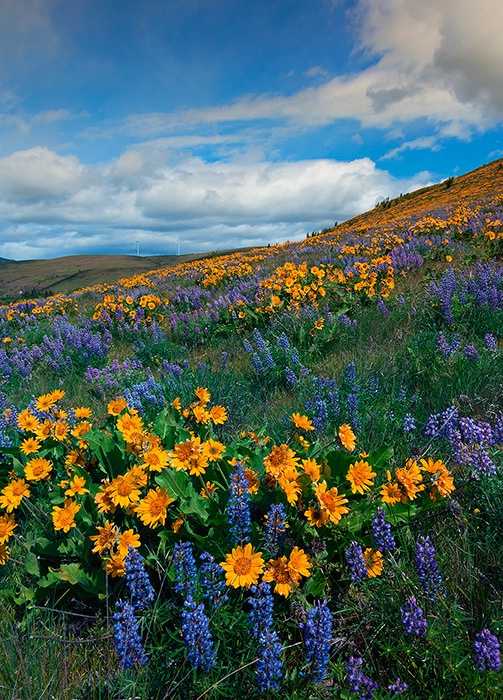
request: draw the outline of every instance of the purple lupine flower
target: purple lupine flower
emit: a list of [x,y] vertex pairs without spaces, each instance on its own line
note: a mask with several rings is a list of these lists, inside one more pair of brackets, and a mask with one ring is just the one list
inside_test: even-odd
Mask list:
[[284,541],[286,535],[287,523],[287,517],[284,505],[281,503],[271,505],[267,515],[267,519],[265,529],[265,537],[264,550],[270,557],[275,557]]
[[404,681],[401,681],[399,677],[397,677],[394,683],[388,684],[387,690],[395,695],[405,692],[408,688],[408,684]]
[[251,595],[248,600],[251,610],[249,614],[249,632],[258,639],[258,660],[255,667],[257,684],[260,690],[278,689],[278,680],[282,674],[282,663],[280,659],[282,647],[277,634],[273,629],[273,610],[274,602],[270,584],[263,582],[258,585],[253,585],[250,589]]
[[264,352],[263,355],[263,360],[266,367],[270,369],[274,369],[276,365],[274,360],[268,347]]
[[477,444],[492,443],[492,430],[489,423],[482,421],[477,421],[470,417],[462,417],[459,421],[459,428],[461,441],[467,444]]
[[411,413],[406,413],[404,417],[403,424],[403,428],[402,428],[405,433],[412,432],[416,430],[416,425],[415,420]]
[[345,371],[345,376],[349,387],[351,391],[356,391],[358,387],[357,383],[356,372],[356,365],[353,361],[347,364]]
[[253,332],[253,338],[257,347],[260,352],[264,352],[268,349],[268,345],[266,341],[264,339],[259,330],[255,328]]
[[297,382],[297,378],[294,372],[290,367],[286,367],[285,370],[285,376],[288,383],[288,384],[292,385],[296,383]]
[[355,329],[357,325],[357,321],[356,319],[352,321],[345,313],[341,313],[337,316],[337,320],[348,328],[351,329]]
[[489,629],[485,628],[476,635],[473,647],[474,651],[473,660],[478,670],[483,671],[497,671],[501,668],[500,649],[500,644],[498,638],[491,633]]
[[290,343],[288,338],[284,332],[283,331],[277,341],[277,344],[282,348],[286,355],[290,350]]
[[250,590],[251,594],[248,601],[252,609],[249,614],[249,629],[252,635],[258,638],[262,632],[271,629],[273,624],[273,620],[272,616],[273,612],[274,602],[270,584],[262,581],[260,584],[251,586]]
[[497,474],[497,469],[488,451],[479,445],[474,447],[472,451],[472,465],[476,470],[476,471],[485,476],[493,476]]
[[460,346],[461,340],[459,334],[454,334],[451,342],[449,343],[446,338],[443,332],[441,330],[437,336],[436,346],[439,352],[446,357],[449,357],[455,354],[458,350]]
[[454,407],[449,407],[444,412],[437,414],[431,414],[426,423],[424,430],[424,434],[429,437],[450,440],[454,432],[457,428],[458,420],[458,409]]
[[469,361],[474,362],[479,360],[480,358],[479,354],[477,350],[473,344],[467,344],[464,346],[464,350],[465,356]]
[[227,509],[227,513],[230,535],[230,540],[233,545],[238,544],[242,545],[250,540],[251,526],[248,484],[243,465],[238,462],[230,478],[230,495]]
[[191,596],[184,601],[184,609],[182,612],[182,623],[181,627],[183,639],[188,651],[188,658],[195,670],[202,666],[203,671],[208,673],[211,667],[216,666],[216,662],[212,636],[209,627],[209,621],[207,616],[204,611],[204,607],[202,603],[198,605]]
[[175,581],[174,588],[177,593],[183,593],[187,598],[195,596],[197,581],[197,571],[196,564],[191,543],[187,542],[176,542],[173,551],[174,577]]
[[258,353],[254,352],[252,355],[251,359],[254,369],[258,371],[263,371],[264,367],[261,359]]
[[199,572],[203,598],[210,600],[215,609],[220,605],[228,600],[227,587],[223,575],[223,568],[218,564],[213,556],[207,552],[203,552],[199,557],[202,563]]
[[347,673],[345,680],[350,686],[351,691],[359,694],[359,700],[372,700],[374,693],[378,688],[378,684],[368,677],[364,675],[361,669],[363,662],[362,657],[353,657],[352,655],[344,665],[344,667]]
[[377,303],[378,308],[382,315],[386,317],[390,315],[390,311],[389,310],[386,306],[382,298],[380,297],[379,296]]
[[307,615],[306,620],[299,625],[303,633],[304,641],[304,649],[307,661],[311,666],[311,677],[314,682],[320,682],[323,678],[325,674],[329,659],[332,636],[332,623],[333,615],[328,607],[327,601],[323,600],[310,609]]
[[346,560],[350,568],[350,576],[352,581],[359,582],[368,577],[368,571],[363,556],[363,550],[360,544],[353,540],[345,551]]
[[383,507],[378,507],[376,515],[372,519],[372,531],[376,547],[380,552],[384,553],[396,547],[396,542],[394,537],[391,533],[391,525],[385,521],[385,512]]
[[346,407],[348,415],[348,422],[358,431],[361,422],[358,414],[359,404],[358,395],[355,391],[354,393],[349,393],[346,399]]
[[282,647],[277,632],[271,629],[267,629],[259,634],[258,659],[255,665],[255,679],[260,692],[264,692],[268,690],[279,690],[279,680],[283,674],[282,669],[283,665],[281,659]]
[[113,615],[114,636],[116,648],[118,653],[121,664],[124,669],[131,668],[137,664],[144,665],[148,659],[142,644],[138,628],[138,622],[135,617],[133,605],[127,601],[118,601],[118,609]]
[[132,606],[136,610],[144,610],[155,598],[155,594],[149,578],[144,566],[144,558],[134,547],[129,547],[128,553],[125,559],[125,566],[126,584],[130,593]]
[[422,608],[418,605],[415,597],[411,595],[400,609],[402,616],[402,622],[405,628],[405,632],[408,634],[418,636],[424,636],[426,633],[426,629],[428,624],[426,618],[424,617]]
[[445,591],[443,582],[435,556],[435,550],[432,544],[429,536],[420,536],[416,543],[416,547],[415,564],[422,588],[427,593],[432,601],[435,599],[437,593],[442,595]]
[[484,344],[487,350],[495,354],[498,350],[497,343],[495,336],[493,334],[487,333],[484,337]]
[[496,420],[492,428],[492,444],[498,445],[503,444],[503,414],[500,414]]
[[376,376],[372,376],[368,379],[367,386],[367,391],[370,395],[374,396],[378,394],[379,388],[379,378]]

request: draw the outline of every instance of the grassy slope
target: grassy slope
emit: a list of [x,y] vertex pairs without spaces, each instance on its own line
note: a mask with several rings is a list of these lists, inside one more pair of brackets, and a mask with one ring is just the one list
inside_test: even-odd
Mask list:
[[[10,261],[0,265],[0,300],[12,301],[22,297],[26,298],[48,294],[67,293],[86,287],[114,282],[121,278],[136,276],[160,267],[168,267],[201,259],[214,254],[201,253],[176,256],[172,255],[143,257],[123,255],[75,255],[45,260]],[[236,249],[231,251],[220,251],[219,255],[235,252],[243,249]]]

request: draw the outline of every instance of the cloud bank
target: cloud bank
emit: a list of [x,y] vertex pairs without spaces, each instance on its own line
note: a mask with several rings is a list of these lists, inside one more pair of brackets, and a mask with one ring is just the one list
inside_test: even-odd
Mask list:
[[62,156],[47,148],[38,147],[0,158],[0,219],[8,233],[0,247],[0,257],[19,259],[45,258],[82,252],[133,253],[138,240],[143,254],[172,254],[180,243],[181,252],[193,252],[249,245],[259,245],[303,238],[307,232],[319,229],[371,208],[381,199],[424,185],[427,174],[411,179],[395,179],[367,158],[346,162],[324,159],[277,163],[264,161],[248,162],[207,162],[199,158],[188,158],[174,163],[151,160],[147,150],[129,151],[110,163],[90,166],[82,164],[75,156]]

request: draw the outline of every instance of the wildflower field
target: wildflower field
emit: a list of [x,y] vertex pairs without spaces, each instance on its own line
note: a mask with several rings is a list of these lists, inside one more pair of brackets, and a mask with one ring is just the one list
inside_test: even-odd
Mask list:
[[459,178],[382,203],[368,213],[303,240],[207,258],[52,297],[7,302],[0,309],[0,698],[12,700],[283,698],[292,699],[478,698],[489,700],[503,697],[499,639],[503,633],[503,163],[502,159]]

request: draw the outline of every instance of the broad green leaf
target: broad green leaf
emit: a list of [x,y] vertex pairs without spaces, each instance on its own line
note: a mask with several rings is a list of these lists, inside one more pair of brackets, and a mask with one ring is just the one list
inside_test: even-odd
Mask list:
[[24,562],[26,570],[28,574],[36,576],[40,576],[40,569],[39,562],[38,558],[35,553],[30,551],[26,554]]

